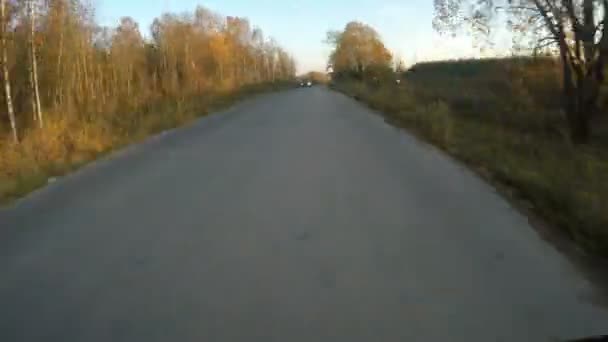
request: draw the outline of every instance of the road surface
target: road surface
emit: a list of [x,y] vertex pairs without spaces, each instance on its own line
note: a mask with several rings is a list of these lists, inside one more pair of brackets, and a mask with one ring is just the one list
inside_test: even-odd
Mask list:
[[608,310],[597,297],[601,294],[581,272],[540,237],[523,216],[473,174],[425,144],[386,124],[379,116],[345,96],[319,87],[259,96],[181,130],[172,131],[118,153],[54,183],[0,214],[0,341],[91,342],[219,341],[288,342],[495,341],[539,341],[608,333]]

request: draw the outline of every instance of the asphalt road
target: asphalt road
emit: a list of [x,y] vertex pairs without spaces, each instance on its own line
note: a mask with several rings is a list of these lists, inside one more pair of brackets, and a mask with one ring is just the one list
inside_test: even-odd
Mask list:
[[608,308],[601,305],[601,293],[574,265],[540,237],[527,221],[490,187],[467,170],[426,145],[383,122],[382,118],[345,96],[320,88],[311,88],[260,96],[243,102],[229,110],[129,148],[50,185],[0,214],[0,341],[91,342],[219,341],[287,342],[494,341],[539,341],[608,333]]

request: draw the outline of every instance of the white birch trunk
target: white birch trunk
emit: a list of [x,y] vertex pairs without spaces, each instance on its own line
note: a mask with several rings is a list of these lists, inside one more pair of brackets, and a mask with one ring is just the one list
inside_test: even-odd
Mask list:
[[1,50],[2,48],[2,68],[4,80],[5,97],[6,99],[8,114],[12,132],[13,139],[15,143],[18,143],[18,138],[14,112],[12,101],[10,81],[8,67],[7,45],[6,42],[6,0],[0,0],[0,25],[2,25]]
[[41,128],[44,126],[41,106],[39,89],[38,82],[37,57],[36,53],[35,30],[35,23],[36,15],[35,11],[34,0],[30,0],[31,32],[30,30],[31,38],[31,54],[32,76],[34,96],[36,107],[36,114],[38,123]]

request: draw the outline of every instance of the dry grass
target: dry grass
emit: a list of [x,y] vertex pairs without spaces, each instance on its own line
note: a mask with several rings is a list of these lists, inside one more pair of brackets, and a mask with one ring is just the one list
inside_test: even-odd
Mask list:
[[197,96],[189,99],[165,100],[139,108],[137,112],[122,116],[116,115],[99,116],[88,122],[58,113],[46,113],[47,120],[44,129],[30,129],[22,135],[20,144],[16,145],[8,141],[8,135],[0,135],[0,155],[0,204],[6,204],[46,184],[49,178],[63,175],[115,149],[137,141],[164,130],[184,125],[212,111],[229,105],[247,95],[290,87],[290,83],[278,83],[243,87],[237,91],[227,91],[208,94],[204,97]]
[[559,75],[551,61],[513,60],[494,60],[485,62],[475,61],[449,62],[423,65],[404,76],[404,84],[397,86],[387,82],[383,87],[345,81],[333,84],[339,90],[356,97],[388,115],[388,120],[411,131],[422,138],[429,141],[478,170],[492,180],[510,188],[518,198],[522,199],[548,222],[561,229],[590,253],[608,256],[608,153],[606,142],[608,135],[602,122],[608,118],[597,117],[593,144],[575,147],[567,138],[565,124],[559,106],[559,85],[552,78]]

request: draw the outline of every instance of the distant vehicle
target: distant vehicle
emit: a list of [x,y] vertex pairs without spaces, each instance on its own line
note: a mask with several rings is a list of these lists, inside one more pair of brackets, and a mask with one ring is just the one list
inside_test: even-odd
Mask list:
[[312,87],[312,81],[301,81],[300,83],[300,87]]

